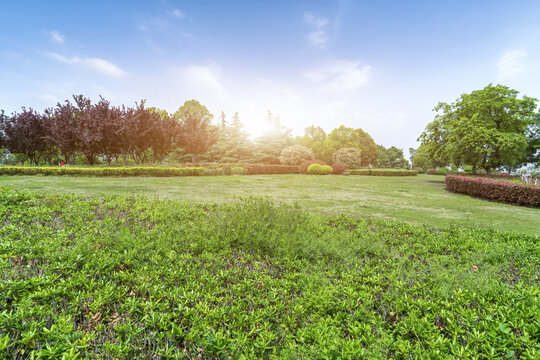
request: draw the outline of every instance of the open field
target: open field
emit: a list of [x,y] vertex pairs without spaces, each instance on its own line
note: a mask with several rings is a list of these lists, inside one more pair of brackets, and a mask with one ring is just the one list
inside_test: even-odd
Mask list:
[[495,358],[537,359],[540,354],[540,299],[538,290],[539,238],[486,230],[438,229],[393,222],[311,214],[287,205],[277,206],[259,199],[218,205],[186,204],[175,201],[149,201],[142,197],[114,197],[34,196],[0,187],[0,353],[10,358],[74,359],[78,358],[279,359],[402,359]]
[[168,199],[191,203],[224,203],[240,197],[266,197],[274,201],[290,203],[296,202],[303,209],[331,215],[344,214],[353,216],[402,221],[414,224],[424,224],[440,227],[457,227],[495,229],[506,232],[517,232],[540,236],[540,209],[521,207],[487,201],[445,191],[444,176],[422,175],[407,177],[332,176],[278,175],[257,175],[253,176],[230,176],[153,178],[147,177],[123,178],[17,176],[0,176],[0,184],[33,191],[61,194],[97,195],[102,194],[140,194],[152,199]]

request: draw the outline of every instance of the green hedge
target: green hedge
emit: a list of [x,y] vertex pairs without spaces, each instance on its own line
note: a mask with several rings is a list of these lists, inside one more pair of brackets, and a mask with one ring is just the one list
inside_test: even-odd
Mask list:
[[333,170],[331,166],[318,164],[313,164],[308,167],[307,172],[308,175],[325,175],[332,174]]
[[75,176],[115,177],[138,176],[172,177],[177,176],[201,176],[206,174],[206,169],[202,167],[138,167],[134,166],[126,167],[94,167],[90,168],[84,167],[32,167],[6,166],[0,168],[0,175],[35,175],[58,176],[64,175]]
[[397,169],[354,169],[348,171],[352,175],[357,175],[378,176],[415,176],[419,173],[415,170]]

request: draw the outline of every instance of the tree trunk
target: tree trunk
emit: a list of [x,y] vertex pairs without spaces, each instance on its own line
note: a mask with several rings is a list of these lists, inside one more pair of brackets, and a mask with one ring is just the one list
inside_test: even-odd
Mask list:
[[476,165],[475,163],[472,167],[472,174],[475,175],[476,175],[477,170],[476,169]]
[[491,168],[487,168],[486,171],[486,177],[490,177],[491,175]]

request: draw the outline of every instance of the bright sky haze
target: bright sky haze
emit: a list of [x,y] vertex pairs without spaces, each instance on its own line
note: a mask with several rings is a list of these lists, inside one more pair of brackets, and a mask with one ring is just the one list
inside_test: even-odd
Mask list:
[[76,94],[83,94],[97,101],[100,94],[116,105],[129,105],[146,98],[147,104],[173,112],[187,100],[196,99],[209,108],[217,122],[221,110],[230,118],[237,110],[247,131],[258,136],[268,128],[264,118],[268,110],[280,117],[281,123],[300,136],[308,125],[319,125],[328,132],[340,125],[364,129],[379,145],[401,147],[408,157],[408,147],[417,147],[416,139],[434,116],[432,109],[440,101],[453,102],[460,94],[483,88],[490,83],[510,86],[524,95],[540,98],[540,1],[200,1],[21,1],[3,1],[0,10],[0,108],[9,114],[25,106],[41,111]]

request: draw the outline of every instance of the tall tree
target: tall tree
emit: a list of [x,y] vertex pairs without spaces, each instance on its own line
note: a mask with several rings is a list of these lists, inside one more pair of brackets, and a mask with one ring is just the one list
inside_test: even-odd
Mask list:
[[51,151],[51,146],[48,140],[48,129],[46,125],[46,119],[44,115],[40,114],[32,109],[27,109],[23,107],[21,113],[15,113],[10,117],[4,117],[2,122],[3,144],[6,149],[11,153],[21,155],[23,163],[28,160],[37,165],[42,157]]
[[185,154],[191,154],[193,163],[197,163],[199,156],[207,152],[210,147],[217,141],[217,127],[211,124],[213,116],[204,105],[200,104],[197,100],[189,100],[184,103],[172,116],[180,122],[180,131],[179,142]]
[[151,135],[151,144],[153,159],[153,163],[162,162],[165,157],[172,151],[177,142],[178,132],[179,126],[176,120],[164,110],[151,107],[147,109],[153,114],[157,114],[153,117],[157,123],[152,127],[153,131]]
[[474,91],[469,94],[464,94],[454,102],[450,104],[440,102],[434,109],[437,113],[433,122],[429,124],[419,139],[424,144],[428,144],[433,158],[450,162],[457,166],[464,165],[472,165],[474,170],[477,166],[486,170],[488,174],[494,169],[504,166],[514,166],[523,162],[528,144],[526,133],[527,128],[534,122],[536,105],[537,100],[526,96],[519,100],[517,91],[501,85],[494,86],[490,84],[483,89]]
[[[233,115],[231,123],[223,122],[222,123],[218,130],[216,143],[214,144],[209,152],[210,158],[215,161],[222,162],[239,162],[248,160],[253,149],[247,134],[243,129],[243,125],[240,120],[238,112]],[[225,119],[224,113],[222,112],[221,120]]]
[[355,148],[361,152],[362,156],[362,167],[371,166],[377,166],[377,147],[371,136],[361,129],[353,129],[342,125],[338,128],[334,129],[327,137],[325,141],[324,160],[327,161],[331,161],[332,155],[334,152],[341,148]]
[[404,157],[403,150],[399,149],[394,146],[387,148],[381,145],[377,145],[378,151],[377,168],[394,168],[401,169],[409,167],[409,163]]
[[316,159],[324,159],[325,142],[327,135],[324,130],[319,126],[312,125],[304,129],[304,136],[300,137],[297,137],[297,142],[301,145],[305,146],[311,149]]

